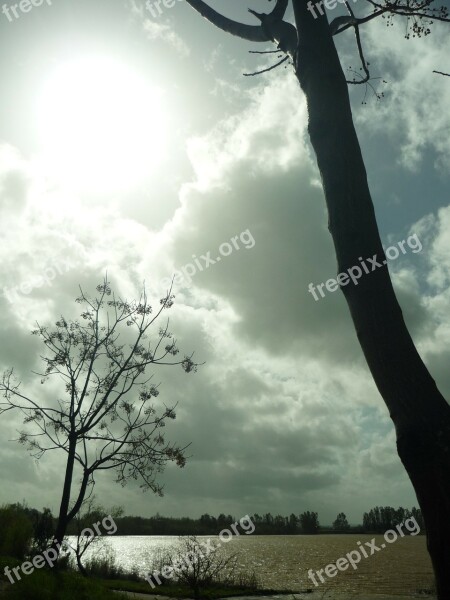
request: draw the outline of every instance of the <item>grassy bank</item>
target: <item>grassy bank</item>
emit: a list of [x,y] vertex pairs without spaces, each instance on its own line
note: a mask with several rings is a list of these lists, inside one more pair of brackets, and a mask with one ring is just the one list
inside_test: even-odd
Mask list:
[[[193,598],[193,593],[191,589],[186,586],[174,584],[157,586],[153,588],[146,582],[140,582],[117,580],[102,580],[103,585],[112,590],[120,590],[146,594],[150,594],[166,596],[173,598]],[[291,590],[250,589],[245,587],[213,585],[201,589],[200,598],[208,600],[217,600],[221,598],[226,598],[242,596],[264,596],[299,593]]]
[[[22,574],[21,579],[12,585],[4,574],[4,569],[7,565],[11,569],[19,565],[21,561],[8,557],[0,557],[0,597],[5,600],[124,600],[128,597],[119,591],[166,596],[173,598],[193,598],[193,591],[187,586],[170,582],[153,588],[144,580],[126,579],[126,573],[120,571],[120,577],[113,578],[96,576],[87,578],[70,569],[57,571],[48,569],[36,570],[28,576]],[[200,598],[208,600],[216,600],[220,598],[250,595],[265,596],[275,594],[294,593],[288,590],[284,592],[239,585],[229,585],[213,584],[202,589],[200,593]]]
[[5,578],[1,577],[4,584],[1,594],[2,599],[7,600],[113,600],[126,600],[127,596],[123,594],[114,594],[102,581],[87,579],[74,572],[57,572],[44,569],[36,571],[13,584],[8,582],[5,586]]

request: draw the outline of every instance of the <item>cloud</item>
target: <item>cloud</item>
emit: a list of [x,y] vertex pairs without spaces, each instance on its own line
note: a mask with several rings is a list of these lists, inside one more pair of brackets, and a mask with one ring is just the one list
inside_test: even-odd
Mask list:
[[[413,504],[412,488],[396,454],[393,429],[388,414],[363,359],[345,301],[338,291],[315,303],[307,286],[335,276],[336,264],[317,167],[308,141],[306,104],[291,70],[280,70],[250,82],[240,95],[234,82],[230,87],[222,71],[232,50],[215,52],[205,81],[188,74],[199,98],[213,98],[214,112],[198,101],[195,134],[185,142],[192,170],[184,177],[177,207],[159,230],[154,224],[151,208],[141,199],[140,222],[127,216],[127,200],[97,204],[47,185],[29,162],[13,147],[0,146],[3,168],[0,172],[0,218],[5,236],[0,268],[3,286],[11,287],[41,274],[51,261],[61,257],[74,263],[73,269],[12,302],[0,297],[2,337],[0,360],[3,366],[15,365],[29,391],[38,395],[43,391],[32,375],[41,349],[29,332],[35,320],[54,322],[60,313],[75,317],[80,307],[72,303],[80,285],[92,292],[107,269],[116,289],[129,298],[135,297],[143,281],[158,303],[159,282],[193,259],[209,252],[215,257],[221,244],[248,229],[256,241],[253,248],[237,250],[206,270],[197,272],[189,286],[176,284],[174,309],[170,312],[172,329],[182,350],[204,363],[197,374],[188,376],[178,369],[155,371],[163,403],[177,405],[177,419],[167,426],[167,438],[188,446],[191,457],[184,470],[169,467],[162,478],[167,490],[163,500],[141,495],[135,482],[121,490],[106,473],[97,480],[98,494],[126,507],[127,513],[152,514],[157,511],[172,515],[226,512],[241,515],[249,511],[285,513],[319,509],[321,522],[328,523],[343,509],[352,522],[361,522],[362,512],[377,504]],[[400,235],[392,225],[389,240],[396,243],[411,226],[425,246],[422,254],[403,257],[391,265],[395,286],[410,329],[440,386],[448,391],[449,305],[449,207],[436,212],[431,213],[414,225],[406,214]],[[445,96],[429,115],[408,91],[410,85],[422,99],[426,98],[412,69],[416,59],[423,77],[434,62],[442,41],[438,36],[436,44],[421,57],[397,59],[392,71],[399,78],[384,106],[356,112],[364,143],[378,135],[380,127],[399,145],[399,162],[419,169],[423,155],[431,146],[436,165],[446,165]],[[39,475],[21,449],[5,441],[8,464],[2,498],[14,501],[25,495],[57,507],[63,469],[60,457],[41,460]],[[163,40],[186,54],[197,32],[181,41],[166,23],[145,23],[145,31],[152,39]],[[382,70],[388,59],[404,50],[395,36],[388,44],[375,28],[369,38]],[[20,418],[0,420],[1,437],[7,441],[20,425]],[[446,80],[433,77],[434,93]],[[234,77],[241,57],[236,52],[232,69]],[[419,119],[430,118],[430,131]],[[176,184],[171,191],[176,203]],[[21,472],[26,483],[18,484]],[[379,158],[382,146],[374,148]]]
[[190,49],[180,36],[174,32],[170,24],[167,23],[157,22],[151,19],[145,19],[143,25],[145,31],[149,40],[159,40],[170,45],[176,49],[181,56],[186,57],[190,56]]
[[[146,2],[142,2],[138,0],[127,0],[127,4],[133,16],[142,22],[142,26],[149,40],[158,40],[171,46],[183,57],[188,57],[190,54],[190,48],[182,38],[174,31],[170,22],[167,18],[163,20],[163,11],[162,6],[149,8],[148,4],[156,4],[150,0]],[[154,17],[149,19],[149,13]]]
[[425,157],[432,153],[435,169],[444,171],[448,175],[450,171],[450,126],[447,107],[450,103],[450,86],[447,78],[434,74],[433,70],[444,70],[443,57],[448,56],[450,48],[446,24],[435,23],[432,27],[432,34],[423,38],[406,40],[404,36],[405,19],[396,19],[394,28],[386,34],[385,21],[377,19],[364,28],[364,43],[366,55],[370,61],[373,76],[380,74],[388,82],[382,88],[386,96],[379,102],[370,104],[363,110],[358,112],[357,122],[372,135],[388,133],[391,141],[395,141],[398,147],[397,163],[412,171],[418,171]]

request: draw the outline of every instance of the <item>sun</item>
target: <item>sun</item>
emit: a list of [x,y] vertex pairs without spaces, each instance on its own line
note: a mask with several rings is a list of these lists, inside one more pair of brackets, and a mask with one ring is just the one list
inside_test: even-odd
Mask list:
[[168,116],[165,109],[161,90],[146,81],[143,76],[126,65],[104,57],[85,57],[60,64],[49,76],[45,82],[37,103],[37,125],[41,155],[45,164],[56,178],[76,189],[94,193],[108,193],[130,189],[156,170],[164,159],[167,150]]

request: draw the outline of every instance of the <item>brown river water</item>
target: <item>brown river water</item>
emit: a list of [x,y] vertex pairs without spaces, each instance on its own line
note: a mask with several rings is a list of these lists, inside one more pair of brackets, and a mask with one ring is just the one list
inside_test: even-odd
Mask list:
[[[358,534],[343,535],[285,536],[263,536],[241,535],[222,545],[224,552],[238,553],[242,572],[255,572],[262,586],[277,590],[290,589],[298,591],[314,589],[314,598],[340,597],[349,599],[366,594],[385,594],[391,596],[416,596],[419,590],[428,589],[432,586],[432,567],[426,548],[425,536],[410,536],[401,538],[390,544],[386,544],[383,536],[375,536],[376,546],[381,548],[372,555],[370,547],[364,546],[369,557],[361,559],[355,570],[350,566],[346,571],[339,571],[332,579],[323,574],[326,583],[322,583],[316,575],[317,588],[308,577],[308,570],[317,571],[336,561],[350,552],[359,548],[358,541],[363,544],[370,541],[374,536]],[[127,568],[137,567],[141,573],[147,574],[155,554],[176,544],[179,538],[164,536],[116,536],[106,539],[114,553],[117,563]],[[218,538],[210,537],[214,546],[219,542]],[[200,542],[207,538],[199,537]],[[383,542],[386,547],[381,549]]]

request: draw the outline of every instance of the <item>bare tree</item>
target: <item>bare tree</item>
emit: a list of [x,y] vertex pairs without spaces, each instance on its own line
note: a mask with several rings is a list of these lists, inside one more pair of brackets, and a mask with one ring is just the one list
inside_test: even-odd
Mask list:
[[[186,464],[185,449],[167,442],[161,430],[169,419],[176,419],[174,407],[166,407],[158,414],[153,404],[159,393],[158,388],[145,373],[148,366],[179,365],[188,373],[198,369],[190,355],[180,360],[175,359],[179,352],[175,340],[168,329],[169,321],[151,338],[151,329],[163,311],[172,307],[174,298],[170,290],[154,314],[144,288],[138,301],[129,302],[115,297],[106,278],[97,288],[98,295],[93,299],[82,290],[76,301],[83,306],[82,321],[68,321],[62,316],[53,330],[39,324],[32,333],[40,337],[47,350],[47,355],[41,357],[46,367],[43,373],[39,373],[42,385],[52,377],[58,380],[63,396],[52,401],[53,392],[44,400],[27,396],[16,382],[12,368],[4,373],[0,385],[4,399],[0,404],[0,414],[13,409],[24,414],[24,424],[32,424],[35,431],[23,430],[18,440],[38,459],[49,451],[58,450],[67,454],[63,489],[55,538],[56,544],[61,544],[68,526],[92,491],[96,473],[115,469],[117,482],[124,486],[130,479],[141,480],[141,488],[162,495],[162,488],[155,479],[170,460],[182,467]],[[73,491],[74,469],[78,467],[82,480]]]
[[[241,575],[238,571],[239,558],[237,553],[225,554],[219,551],[219,547],[210,541],[200,541],[198,537],[194,535],[180,536],[177,547],[162,554],[159,558],[155,571],[161,572],[164,567],[169,567],[172,577],[192,590],[195,599],[200,598],[201,591],[206,588],[219,585],[226,586],[235,585]],[[254,587],[257,587],[255,576],[247,578],[246,583],[253,582]]]
[[[407,20],[407,36],[428,36],[433,21],[450,22],[447,7],[432,7],[435,0],[366,0],[357,4],[361,14],[357,16],[347,1],[348,16],[339,16],[329,23],[322,3],[313,3],[306,0],[292,0],[296,27],[283,20],[290,0],[278,0],[270,14],[252,12],[259,20],[259,25],[245,25],[224,17],[201,0],[186,0],[191,6],[212,23],[226,32],[252,42],[274,42],[293,64],[294,71],[307,100],[309,119],[308,130],[321,175],[329,216],[329,229],[333,239],[337,257],[338,273],[343,273],[359,262],[359,256],[373,257],[373,272],[359,281],[359,285],[342,286],[359,341],[376,384],[388,408],[396,430],[398,452],[412,482],[423,514],[427,532],[427,542],[434,569],[438,596],[440,600],[450,598],[450,579],[448,569],[450,562],[450,409],[418,353],[405,324],[390,278],[378,229],[361,150],[353,122],[347,84],[372,85],[369,64],[364,55],[360,29],[374,18],[403,18]],[[332,38],[348,30],[354,30],[355,47],[364,73],[347,82]]]

